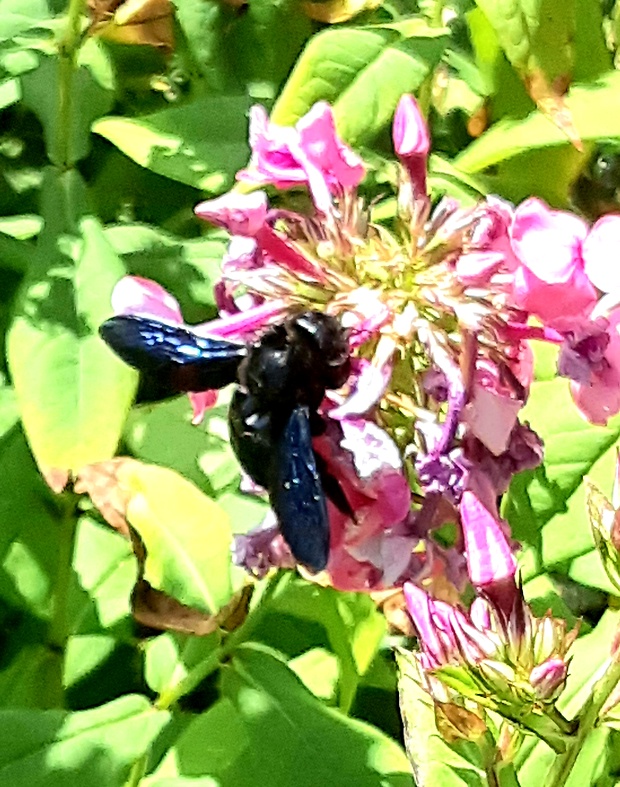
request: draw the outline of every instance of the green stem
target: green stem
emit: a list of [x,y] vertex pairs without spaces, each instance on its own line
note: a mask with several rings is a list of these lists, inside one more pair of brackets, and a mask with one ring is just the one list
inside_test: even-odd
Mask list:
[[74,495],[66,492],[60,500],[61,509],[58,548],[58,558],[57,571],[55,579],[52,606],[52,614],[50,623],[48,641],[51,647],[63,653],[70,633],[68,617],[68,599],[73,569],[72,564],[76,526],[76,507]]
[[434,5],[432,17],[429,21],[431,27],[441,27],[443,23],[443,10],[444,4],[443,0],[436,0]]
[[185,678],[169,689],[163,691],[155,702],[155,707],[161,710],[168,709],[182,697],[194,690],[203,680],[219,668],[221,664],[240,644],[248,639],[264,616],[270,600],[290,581],[293,572],[280,572],[270,578],[257,605],[242,626],[227,636],[226,640],[202,661],[189,671]]
[[[293,576],[293,572],[280,572],[269,579],[257,604],[242,626],[228,636],[223,644],[216,648],[200,663],[190,670],[184,679],[170,689],[162,691],[153,706],[160,710],[167,710],[181,698],[192,691],[207,677],[218,669],[221,664],[240,644],[248,639],[264,616],[270,600],[288,584]],[[147,771],[149,752],[147,751],[134,762],[124,787],[137,787]]]
[[548,787],[563,787],[566,783],[588,736],[595,727],[600,712],[608,698],[620,679],[620,653],[616,652],[607,671],[597,683],[594,688],[580,719],[576,734],[565,752],[557,758],[551,770],[547,781]]
[[71,147],[72,129],[73,96],[73,77],[76,65],[77,55],[81,41],[81,26],[82,16],[85,0],[69,0],[67,11],[67,24],[64,34],[59,42],[59,94],[58,98],[59,126],[59,139],[58,162],[64,171],[72,167]]
[[136,760],[133,764],[127,780],[125,783],[124,787],[138,787],[142,779],[146,774],[146,770],[148,762],[148,752]]

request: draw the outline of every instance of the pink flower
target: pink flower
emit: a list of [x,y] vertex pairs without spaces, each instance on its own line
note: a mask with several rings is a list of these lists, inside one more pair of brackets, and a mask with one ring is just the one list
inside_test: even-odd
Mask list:
[[463,412],[462,421],[467,424],[469,431],[474,435],[495,455],[501,455],[507,448],[511,432],[516,423],[518,414],[523,405],[527,389],[513,391],[502,379],[500,369],[489,362],[480,361],[476,370],[469,400]]
[[605,333],[606,343],[601,356],[597,353],[597,364],[588,363],[589,376],[571,381],[571,394],[576,405],[582,415],[591,423],[604,426],[612,416],[620,411],[620,308],[615,308],[608,318],[608,323]]
[[195,212],[197,216],[211,223],[224,228],[232,235],[251,237],[256,235],[266,221],[268,206],[266,194],[260,190],[250,194],[241,194],[231,191],[215,199],[202,202],[195,207]]
[[136,315],[155,318],[167,322],[178,324],[183,324],[183,319],[178,301],[160,285],[153,281],[141,277],[127,276],[119,281],[115,287],[111,297],[111,304],[115,314],[124,315]]
[[560,693],[564,686],[566,681],[568,670],[568,665],[565,659],[556,656],[548,659],[544,662],[534,667],[531,672],[528,680],[539,698],[544,700],[549,699]]
[[282,190],[301,183],[308,185],[317,209],[324,214],[330,213],[332,205],[332,195],[357,187],[364,175],[363,161],[337,137],[332,108],[325,102],[318,102],[294,127],[283,127],[269,122],[266,112],[261,106],[254,106],[251,111],[250,124],[250,142],[252,153],[249,167],[236,175],[239,180],[259,185],[272,184]]
[[459,609],[441,601],[433,599],[425,591],[407,581],[403,588],[408,611],[416,628],[422,650],[420,661],[423,670],[435,670],[447,664],[459,664],[464,660],[470,664],[475,664],[494,655],[497,650],[497,644],[474,626],[468,616]]
[[426,179],[427,161],[430,148],[430,140],[427,125],[413,96],[405,93],[400,99],[395,114],[393,124],[393,139],[395,151],[409,175],[415,196],[420,197],[426,195]]
[[361,358],[352,360],[353,379],[350,392],[346,399],[328,413],[330,418],[340,420],[363,415],[376,405],[384,394],[392,372],[392,365],[387,363],[380,368],[365,359]]
[[512,248],[519,262],[514,278],[514,295],[517,305],[543,321],[560,325],[589,312],[596,300],[596,292],[585,272],[582,248],[588,232],[585,222],[571,213],[552,210],[542,201],[532,198],[520,204],[515,212],[511,233]]
[[461,501],[460,511],[469,575],[473,585],[478,589],[487,589],[492,585],[507,579],[514,580],[517,566],[516,561],[499,521],[481,502],[472,491],[464,491]]
[[460,515],[469,575],[472,583],[477,590],[483,592],[486,598],[490,600],[498,613],[509,619],[521,596],[515,580],[517,568],[516,560],[504,531],[504,525],[489,508],[483,504],[474,492],[468,490],[463,493],[460,505]]
[[[383,586],[386,577],[393,582],[410,561],[414,537],[406,533],[394,533],[388,532],[405,521],[409,513],[411,496],[409,485],[402,471],[402,464],[397,447],[384,431],[373,422],[360,419],[346,419],[341,422],[329,421],[323,434],[313,439],[313,447],[328,476],[335,479],[339,492],[336,498],[328,493],[331,543],[328,567],[333,586],[341,589],[360,590]],[[398,550],[393,550],[388,542],[390,537],[398,538]],[[396,577],[393,561],[399,562]]]

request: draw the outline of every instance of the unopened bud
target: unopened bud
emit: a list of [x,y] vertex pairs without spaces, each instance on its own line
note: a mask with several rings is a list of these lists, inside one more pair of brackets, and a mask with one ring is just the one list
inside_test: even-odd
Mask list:
[[546,700],[550,699],[560,693],[564,686],[567,674],[567,665],[565,661],[557,657],[553,657],[533,668],[530,674],[529,679],[531,685],[539,699]]

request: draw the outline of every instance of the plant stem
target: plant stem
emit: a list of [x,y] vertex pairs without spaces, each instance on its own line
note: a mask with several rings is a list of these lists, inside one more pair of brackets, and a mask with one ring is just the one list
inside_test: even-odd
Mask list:
[[59,543],[57,571],[55,579],[52,606],[52,615],[50,623],[48,641],[51,647],[63,653],[69,636],[68,611],[68,599],[72,574],[72,563],[76,525],[76,509],[74,496],[70,493],[65,493],[60,501],[61,510],[58,545]]
[[606,672],[595,686],[580,719],[576,734],[570,743],[565,753],[559,756],[552,767],[547,782],[549,787],[563,787],[566,783],[589,734],[594,729],[600,712],[608,698],[620,679],[620,652],[616,651]]
[[[184,679],[170,689],[162,691],[153,705],[157,710],[167,710],[181,698],[192,691],[207,677],[219,668],[224,659],[228,657],[242,642],[246,641],[264,616],[270,600],[288,584],[293,576],[292,572],[279,572],[269,579],[257,604],[242,626],[230,634],[222,645],[213,650],[203,661],[190,670]],[[147,751],[133,763],[130,773],[124,787],[137,787],[147,771],[149,752]]]
[[145,775],[148,762],[148,752],[147,752],[133,763],[132,767],[127,780],[125,783],[124,787],[138,787],[142,779]]
[[154,704],[157,709],[164,710],[169,708],[182,697],[194,690],[201,682],[218,668],[224,659],[228,657],[242,642],[246,641],[262,619],[269,604],[270,599],[290,581],[292,572],[279,572],[270,578],[258,604],[242,625],[228,636],[225,641],[208,655],[205,659],[190,670],[184,679],[174,686],[162,692]]
[[73,78],[81,37],[81,19],[85,0],[69,0],[67,11],[67,25],[64,33],[59,42],[59,83],[58,108],[59,118],[58,163],[63,170],[71,169],[72,163],[71,149],[72,133],[72,118]]
[[56,666],[54,682],[48,688],[52,691],[56,705],[63,706],[65,697],[64,676],[65,651],[70,632],[69,612],[68,608],[73,572],[72,563],[77,520],[76,515],[76,497],[70,493],[64,493],[58,501],[59,511],[58,534],[58,550],[56,572],[53,583],[51,613],[48,630],[47,645],[55,657],[54,662]]

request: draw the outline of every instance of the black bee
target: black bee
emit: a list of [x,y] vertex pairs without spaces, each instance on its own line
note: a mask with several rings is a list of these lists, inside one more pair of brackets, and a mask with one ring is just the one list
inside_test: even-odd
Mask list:
[[267,490],[283,536],[297,560],[315,572],[326,567],[329,553],[329,526],[324,485],[328,486],[337,505],[344,505],[332,479],[322,479],[312,447],[312,435],[319,427],[317,411],[327,389],[339,389],[349,376],[350,362],[346,333],[336,318],[317,312],[304,312],[266,330],[254,344],[247,345],[217,338],[201,337],[184,328],[137,316],[115,316],[100,326],[100,335],[126,363],[157,379],[164,389],[178,393],[220,388],[235,381],[239,383],[231,401],[229,419],[231,445],[242,467],[255,482]]
[[593,154],[584,170],[571,186],[570,197],[573,205],[589,219],[593,221],[608,213],[620,211],[620,146],[617,140],[601,140],[596,146]]

